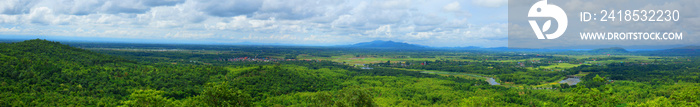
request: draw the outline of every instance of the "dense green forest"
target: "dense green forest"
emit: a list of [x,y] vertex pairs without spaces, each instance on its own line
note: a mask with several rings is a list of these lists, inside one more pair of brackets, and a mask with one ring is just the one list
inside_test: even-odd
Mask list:
[[[470,106],[680,106],[700,106],[700,59],[693,56],[620,56],[566,54],[559,52],[523,52],[440,50],[396,50],[312,47],[221,46],[212,46],[205,48],[165,45],[129,45],[89,43],[65,45],[58,42],[37,39],[11,43],[0,43],[0,106],[265,106]],[[568,77],[581,77],[581,82],[576,85],[556,83]],[[485,81],[488,76],[504,85],[491,85]]]

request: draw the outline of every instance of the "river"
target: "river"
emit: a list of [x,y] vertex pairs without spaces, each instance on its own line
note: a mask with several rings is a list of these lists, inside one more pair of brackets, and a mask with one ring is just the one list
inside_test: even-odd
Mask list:
[[575,85],[580,82],[580,78],[568,78],[559,82],[561,84],[562,83],[566,83],[570,85]]
[[487,82],[491,85],[500,85],[500,83],[496,82],[495,79],[494,79],[490,77],[488,79],[487,77]]

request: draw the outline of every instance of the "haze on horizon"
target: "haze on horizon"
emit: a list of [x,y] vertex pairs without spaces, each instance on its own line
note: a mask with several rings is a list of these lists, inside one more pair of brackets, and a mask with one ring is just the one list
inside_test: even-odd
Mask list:
[[361,0],[201,0],[41,0],[2,0],[4,4],[0,4],[0,38],[58,38],[68,40],[127,41],[147,42],[225,43],[254,43],[322,46],[351,44],[376,40],[389,40],[436,47],[463,47],[468,46],[491,47],[507,47],[507,0],[387,0],[383,1]]

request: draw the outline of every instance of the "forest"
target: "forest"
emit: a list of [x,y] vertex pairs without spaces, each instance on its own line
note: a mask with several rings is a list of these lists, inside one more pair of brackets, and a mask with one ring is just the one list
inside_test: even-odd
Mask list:
[[[599,50],[583,51],[524,51],[437,49],[406,50],[398,49],[371,49],[340,47],[262,46],[177,45],[94,43],[63,43],[45,40],[35,39],[23,41],[0,43],[0,106],[189,106],[259,106],[263,107],[276,106],[430,106],[577,106],[700,106],[700,58],[692,55],[637,52]],[[576,85],[560,82],[569,79],[581,79]],[[487,81],[491,79],[501,84],[496,85]]]

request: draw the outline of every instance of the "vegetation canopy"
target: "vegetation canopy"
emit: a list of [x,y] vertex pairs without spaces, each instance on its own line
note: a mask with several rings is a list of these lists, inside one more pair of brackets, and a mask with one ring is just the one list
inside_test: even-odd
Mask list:
[[[96,43],[62,43],[36,39],[11,43],[0,43],[0,106],[211,106],[308,106],[317,107],[340,106],[579,106],[700,106],[700,59],[695,55],[678,52],[667,54],[672,50],[649,51],[628,51],[618,48],[576,51],[513,51],[481,49],[434,49],[403,43],[393,43],[389,41],[377,41],[349,46],[323,47],[261,46],[176,45]],[[421,47],[412,49],[386,48],[392,46]]]

